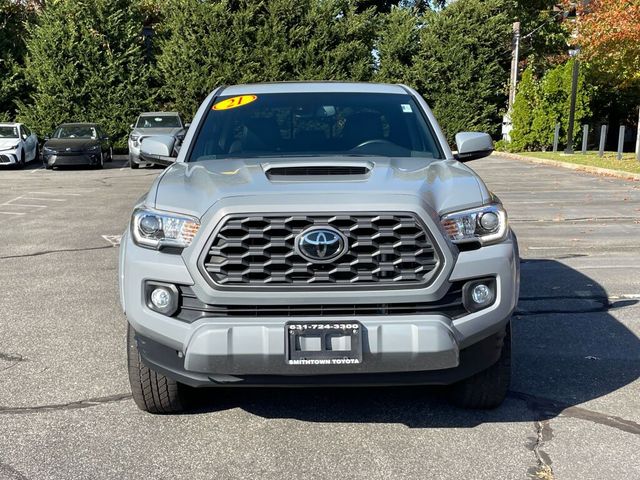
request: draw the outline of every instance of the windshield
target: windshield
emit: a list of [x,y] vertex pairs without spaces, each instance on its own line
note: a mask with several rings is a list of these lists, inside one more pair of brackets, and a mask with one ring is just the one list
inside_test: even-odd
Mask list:
[[89,126],[60,126],[56,131],[53,136],[55,138],[72,138],[93,139],[97,138],[96,128]]
[[140,116],[137,121],[136,128],[178,128],[182,126],[179,116],[175,115],[159,115],[155,116]]
[[0,138],[17,138],[19,137],[18,133],[18,129],[17,127],[9,126],[0,126]]
[[284,93],[275,94],[248,95],[217,98],[196,137],[189,161],[198,161],[239,157],[333,156],[337,155],[358,156],[378,156],[443,158],[433,133],[419,107],[410,95],[394,94],[350,93]]

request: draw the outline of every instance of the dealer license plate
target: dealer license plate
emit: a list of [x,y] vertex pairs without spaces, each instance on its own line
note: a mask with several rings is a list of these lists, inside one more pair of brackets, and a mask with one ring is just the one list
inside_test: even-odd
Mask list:
[[297,322],[293,321],[286,323],[285,343],[287,363],[291,365],[337,365],[360,364],[362,360],[362,326],[358,321],[342,322]]

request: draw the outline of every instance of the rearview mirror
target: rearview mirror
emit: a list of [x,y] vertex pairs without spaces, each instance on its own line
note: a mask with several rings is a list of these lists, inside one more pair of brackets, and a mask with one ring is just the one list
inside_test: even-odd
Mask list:
[[489,134],[477,132],[460,132],[455,136],[458,153],[454,156],[459,161],[464,162],[486,157],[492,153],[494,149],[492,140]]
[[143,139],[140,148],[140,156],[143,161],[165,165],[169,165],[175,162],[176,158],[174,155],[174,151],[175,137],[167,135],[160,135]]

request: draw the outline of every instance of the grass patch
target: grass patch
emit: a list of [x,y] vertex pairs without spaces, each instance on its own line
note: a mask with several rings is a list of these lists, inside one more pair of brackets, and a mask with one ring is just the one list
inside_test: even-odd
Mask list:
[[616,152],[605,152],[602,158],[598,157],[598,152],[589,150],[586,154],[578,153],[571,155],[567,155],[559,152],[555,153],[551,152],[522,152],[521,155],[544,159],[554,160],[568,163],[599,167],[633,173],[640,173],[640,162],[636,160],[634,153],[624,153],[622,160],[618,160]]

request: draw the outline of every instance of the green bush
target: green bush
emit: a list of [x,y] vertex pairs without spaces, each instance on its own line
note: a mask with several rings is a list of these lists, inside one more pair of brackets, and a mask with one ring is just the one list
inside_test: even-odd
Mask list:
[[34,91],[27,102],[19,102],[19,118],[41,135],[50,134],[58,123],[75,121],[98,122],[116,141],[116,146],[124,146],[129,125],[139,112],[151,104],[153,94],[148,87],[148,68],[144,62],[141,28],[142,23],[136,3],[128,0],[60,0],[55,2],[48,2],[35,25],[29,28],[25,76]]
[[[535,150],[545,150],[553,145],[555,125],[561,123],[560,136],[561,142],[566,139],[569,123],[569,118],[573,65],[574,59],[564,64],[548,70],[540,80],[535,79],[533,73],[533,67],[529,67],[524,73],[516,96],[512,117],[514,129],[511,133],[512,143],[511,148],[516,151]],[[574,131],[574,143],[581,137],[580,124],[591,115],[589,106],[591,91],[584,78],[582,70],[579,75],[575,114]]]

